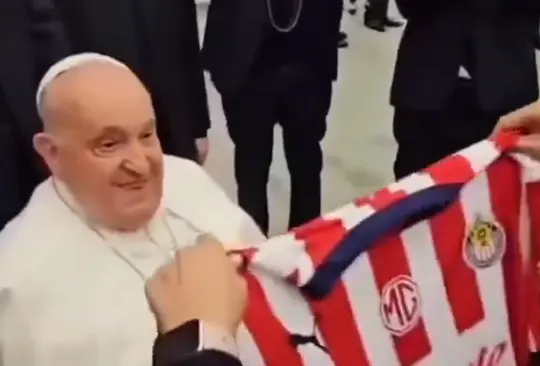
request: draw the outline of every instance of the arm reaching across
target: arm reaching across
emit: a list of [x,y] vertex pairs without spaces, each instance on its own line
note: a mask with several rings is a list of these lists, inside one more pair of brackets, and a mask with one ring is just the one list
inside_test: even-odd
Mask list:
[[227,256],[221,243],[211,238],[206,238],[196,245],[178,252],[174,261],[157,272],[147,284],[146,291],[150,306],[156,317],[160,334],[154,345],[153,366],[240,366],[240,362],[237,358],[238,353],[235,342],[235,334],[243,316],[247,301],[247,290],[244,282]]
[[507,129],[514,129],[522,131],[525,135],[521,137],[518,144],[520,151],[535,158],[540,159],[540,101],[533,103],[501,117],[495,129],[495,132]]

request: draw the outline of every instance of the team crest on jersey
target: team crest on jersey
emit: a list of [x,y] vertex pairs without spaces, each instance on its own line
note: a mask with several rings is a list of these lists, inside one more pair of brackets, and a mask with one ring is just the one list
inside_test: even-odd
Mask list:
[[476,269],[480,269],[487,268],[500,261],[506,250],[506,242],[505,233],[503,229],[497,222],[485,220],[477,219],[469,231],[463,245],[464,259],[470,266]]
[[418,286],[411,277],[404,275],[398,275],[385,284],[381,292],[381,298],[380,311],[382,320],[385,327],[390,333],[396,336],[403,336],[413,329],[419,323],[421,312],[421,301]]

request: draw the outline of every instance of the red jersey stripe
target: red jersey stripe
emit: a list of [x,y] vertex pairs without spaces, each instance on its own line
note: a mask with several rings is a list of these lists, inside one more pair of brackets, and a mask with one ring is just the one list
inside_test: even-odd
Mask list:
[[[393,235],[386,238],[374,246],[372,250],[367,253],[372,267],[374,276],[381,295],[385,285],[393,279],[401,275],[411,276],[410,270],[403,245],[397,233],[388,233]],[[400,337],[394,337],[394,345],[400,361],[403,366],[413,365],[431,353],[431,347],[425,327],[422,318],[417,325],[408,333]],[[369,198],[369,204],[376,210],[380,210],[407,196],[407,193],[401,190],[393,192],[386,188],[378,191],[373,196]]]
[[244,320],[246,326],[253,338],[265,362],[265,366],[303,366],[302,356],[291,346],[290,339],[290,334],[277,317],[273,313],[260,283],[253,274],[247,272],[243,274],[247,284],[249,297],[248,304]]
[[[484,310],[475,272],[469,267],[463,258],[463,245],[468,229],[461,203],[457,200],[439,214],[435,216],[429,221],[437,257],[442,269],[444,285],[456,328],[459,334],[463,333],[484,319]],[[452,226],[449,231],[449,222]],[[462,301],[465,297],[468,301]]]
[[[310,300],[310,306],[315,316],[319,330],[332,359],[336,366],[347,366],[351,365],[362,366],[369,364],[358,329],[356,327],[354,317],[346,291],[341,281],[339,281],[325,299],[317,301]],[[329,220],[325,223],[321,220],[315,220],[314,224],[302,227],[294,232],[296,239],[304,241],[306,250],[316,266],[333,250],[339,241],[343,239],[347,232],[340,220]]]
[[[518,365],[526,364],[528,360],[519,360],[521,354],[527,356],[528,347],[522,350],[521,346],[528,346],[528,319],[526,315],[528,308],[526,301],[527,295],[527,290],[523,275],[527,272],[523,266],[523,258],[521,252],[520,231],[521,196],[522,192],[520,168],[514,160],[508,157],[503,157],[496,164],[492,164],[486,171],[489,187],[492,210],[496,217],[496,221],[504,228],[506,243],[506,252],[503,259],[503,264],[506,298],[509,320],[512,326],[510,330],[513,339],[514,353],[518,359]],[[499,181],[504,176],[504,185]]]
[[350,302],[345,288],[341,280],[333,289],[331,293],[324,299],[319,301],[310,301],[310,305],[317,321],[319,330],[332,359],[336,366],[368,366],[370,363],[362,342],[361,337],[355,323],[353,312],[350,306]]
[[400,200],[408,196],[406,192],[400,190],[395,192],[391,191],[387,188],[384,188],[374,193],[372,196],[360,198],[354,201],[357,206],[365,205],[367,204],[372,206],[375,210],[379,210],[384,208],[391,204]]
[[[406,276],[411,277],[411,273],[402,242],[399,236],[394,234],[380,241],[368,254],[377,286],[381,295],[385,286],[395,278],[401,276]],[[406,333],[400,336],[394,336],[394,346],[400,360],[401,365],[406,366],[413,365],[427,356],[431,353],[431,345],[423,321],[421,317],[417,324]],[[383,310],[381,316],[383,317],[393,315],[398,317],[400,322],[404,322],[408,321],[405,314],[397,309],[394,309],[394,314],[389,314],[391,308],[387,312]],[[402,303],[403,299],[395,299]]]
[[490,137],[489,140],[493,142],[498,150],[502,151],[506,151],[515,148],[520,137],[520,130],[508,130],[500,132],[495,135]]
[[532,340],[531,342],[534,347],[533,351],[538,351],[540,343],[540,309],[539,305],[540,301],[540,276],[538,273],[537,264],[540,260],[540,237],[537,228],[540,228],[540,182],[533,182],[526,185],[527,202],[529,211],[528,212],[530,220],[531,259],[530,261],[529,286],[531,290],[528,295],[530,304],[530,308],[529,313],[531,314],[530,329]]
[[469,159],[466,158],[460,155],[452,155],[425,169],[425,173],[429,174],[435,184],[443,184],[462,183],[470,180],[476,175],[472,168]]
[[305,249],[312,261],[315,268],[318,268],[323,261],[327,258],[347,232],[347,230],[340,219],[329,219],[319,218],[292,231],[297,240],[306,242]]

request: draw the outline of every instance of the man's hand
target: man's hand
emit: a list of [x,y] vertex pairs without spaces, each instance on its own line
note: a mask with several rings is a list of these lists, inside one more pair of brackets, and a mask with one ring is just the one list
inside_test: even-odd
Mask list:
[[205,138],[198,138],[195,140],[197,152],[197,158],[200,165],[204,164],[207,158],[209,150],[209,142],[207,137],[203,137]]
[[159,332],[165,333],[192,319],[198,319],[220,327],[234,336],[243,316],[247,301],[247,293],[245,284],[223,248],[222,244],[211,238],[204,238],[200,243],[176,253],[175,261],[167,266],[160,269],[147,283],[146,290],[148,300],[158,322]]
[[516,129],[523,130],[526,134],[519,139],[518,146],[519,150],[535,158],[540,159],[540,102],[536,102],[501,117],[495,129],[495,132],[508,129]]

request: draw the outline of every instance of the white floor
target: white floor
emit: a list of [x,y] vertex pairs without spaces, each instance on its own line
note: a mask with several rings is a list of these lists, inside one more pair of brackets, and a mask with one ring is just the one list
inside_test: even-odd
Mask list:
[[[335,86],[334,98],[328,124],[328,132],[324,142],[325,164],[323,176],[323,209],[326,211],[347,203],[357,196],[363,195],[383,186],[391,180],[391,168],[395,151],[395,144],[391,135],[391,122],[392,110],[389,104],[389,89],[397,47],[401,34],[401,30],[391,30],[381,34],[363,28],[361,15],[354,17],[344,13],[343,26],[349,36],[349,48],[341,51],[340,58],[340,76]],[[211,151],[206,165],[208,170],[234,199],[235,193],[232,159],[233,147],[227,133],[219,96],[213,87],[208,83],[209,102],[211,111],[212,127],[210,134]],[[282,150],[280,130],[276,127],[276,136],[274,158],[269,186],[269,194],[271,209],[271,233],[281,232],[286,228],[289,196],[288,175]],[[205,14],[204,7],[201,7],[200,22],[202,31],[204,28]],[[397,12],[392,8],[391,13]]]

